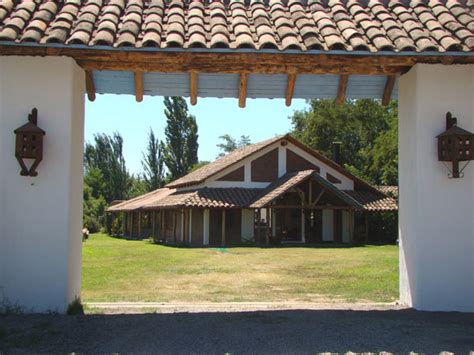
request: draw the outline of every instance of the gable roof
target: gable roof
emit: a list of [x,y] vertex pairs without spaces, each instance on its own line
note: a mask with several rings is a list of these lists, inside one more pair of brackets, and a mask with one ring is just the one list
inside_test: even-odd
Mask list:
[[215,161],[208,164],[166,185],[169,188],[176,188],[194,185],[202,183],[211,177],[237,164],[246,158],[256,153],[277,142],[285,140],[296,146],[353,181],[355,185],[358,189],[373,190],[377,191],[377,189],[361,179],[352,174],[343,167],[315,150],[307,146],[291,136],[289,133],[283,136],[278,136],[270,139],[246,146],[240,148]]
[[282,139],[284,136],[279,136],[254,144],[249,145],[239,148],[224,156],[180,178],[166,185],[168,188],[174,188],[198,184],[203,182],[209,178],[236,164],[251,155]]
[[292,173],[288,173],[283,176],[263,190],[259,196],[250,204],[250,208],[261,208],[266,207],[269,203],[282,195],[290,189],[309,179],[313,179],[319,183],[350,206],[357,209],[363,209],[363,205],[362,205],[354,199],[340,190],[331,183],[322,177],[314,170],[306,170]]
[[159,49],[175,48],[187,50],[191,48],[264,50],[297,51],[320,50],[324,51],[341,50],[349,53],[353,51],[364,51],[368,53],[421,52],[438,52],[455,51],[463,53],[474,51],[474,18],[467,2],[460,0],[439,0],[419,1],[397,0],[341,0],[319,1],[287,0],[254,1],[232,0],[218,1],[108,0],[21,1],[1,0],[0,5],[0,40],[22,45],[38,45],[58,44],[68,46],[111,47]]

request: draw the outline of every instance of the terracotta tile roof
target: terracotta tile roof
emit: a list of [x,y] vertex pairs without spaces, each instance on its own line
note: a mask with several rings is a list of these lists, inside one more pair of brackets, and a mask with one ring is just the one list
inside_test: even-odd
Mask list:
[[41,44],[56,43],[68,45],[76,44],[94,46],[172,48],[224,48],[235,49],[248,48],[256,50],[269,49],[306,51],[311,49],[326,50],[363,50],[372,52],[389,51],[459,51],[468,52],[474,50],[474,16],[466,1],[460,0],[338,0],[320,1],[286,0],[253,1],[233,0],[220,1],[106,0],[22,1],[0,0],[0,40]]
[[362,205],[364,210],[369,211],[380,211],[378,212],[387,211],[398,211],[398,205],[396,200],[384,194],[373,191],[363,191],[365,190],[358,191],[346,190],[344,192]]
[[287,174],[286,174],[263,190],[250,205],[251,208],[262,208],[266,206],[271,202],[283,194],[291,188],[296,186],[306,180],[311,178],[315,180],[349,205],[357,209],[362,209],[363,207],[359,202],[343,191],[340,190],[331,183],[322,177],[314,170],[306,170]]
[[134,198],[129,200],[127,200],[117,204],[113,204],[107,208],[107,212],[113,212],[130,211],[142,208],[151,202],[159,200],[171,194],[175,191],[174,189],[162,188],[163,189],[158,189],[143,195]]
[[179,192],[173,189],[162,188],[141,196],[112,206],[107,209],[108,212],[123,212],[141,209],[180,208],[186,207],[203,208],[244,208],[248,206],[251,200],[253,200],[257,194],[261,192],[261,189],[231,188],[205,188]]
[[398,186],[392,186],[380,185],[375,187],[383,193],[393,198],[398,199]]
[[189,174],[168,184],[167,187],[171,188],[201,183],[210,177],[235,164],[241,161],[252,154],[283,138],[280,136],[278,137],[272,138],[258,143],[242,147],[194,171]]

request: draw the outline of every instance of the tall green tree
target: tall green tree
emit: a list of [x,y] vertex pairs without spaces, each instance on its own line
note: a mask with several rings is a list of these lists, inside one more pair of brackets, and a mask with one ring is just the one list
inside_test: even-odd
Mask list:
[[296,111],[291,118],[293,127],[292,134],[298,139],[327,156],[331,158],[333,142],[338,141],[342,142],[341,151],[341,159],[346,168],[355,174],[376,184],[396,184],[398,171],[397,126],[397,103],[393,102],[387,107],[383,107],[378,101],[365,99],[348,101],[340,106],[332,100],[310,100],[308,109],[301,111]]
[[104,134],[95,134],[93,143],[86,143],[84,158],[86,177],[93,169],[97,169],[102,174],[104,184],[103,195],[108,204],[114,200],[120,200],[128,198],[128,191],[130,184],[130,176],[126,167],[125,160],[123,154],[123,139],[119,133],[115,133],[111,136]]
[[251,143],[250,137],[247,135],[241,135],[240,139],[238,140],[230,135],[229,134],[225,134],[221,136],[219,136],[219,138],[222,142],[216,145],[221,150],[217,157],[221,157],[241,147],[248,145],[252,144]]
[[151,127],[148,137],[147,151],[143,153],[142,166],[144,171],[143,176],[145,187],[147,191],[152,191],[159,188],[163,187],[164,183],[164,160],[163,153],[165,149],[164,147],[164,143],[159,141],[159,140],[155,135]]
[[195,117],[188,114],[188,108],[185,100],[180,97],[165,97],[164,101],[165,109],[165,114],[167,118],[167,125],[165,129],[165,133],[166,141],[164,153],[164,161],[169,173],[169,179],[173,180],[185,175],[198,161],[198,129]]

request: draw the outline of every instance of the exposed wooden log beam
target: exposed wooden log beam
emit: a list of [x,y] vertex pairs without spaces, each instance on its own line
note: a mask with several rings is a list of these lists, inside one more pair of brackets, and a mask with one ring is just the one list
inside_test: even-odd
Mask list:
[[396,79],[396,75],[388,75],[387,78],[383,94],[382,100],[382,104],[383,106],[387,106],[390,102],[394,86]]
[[297,74],[295,73],[292,73],[288,74],[286,93],[286,100],[285,102],[287,107],[291,106],[292,98],[293,98],[295,85]]
[[197,104],[198,84],[198,73],[195,71],[191,71],[190,74],[190,99],[191,105],[195,105]]
[[344,74],[340,75],[338,90],[336,101],[337,104],[343,104],[345,100],[346,95],[346,91],[348,83],[349,75],[347,74]]
[[314,201],[311,204],[311,205],[316,206],[319,201],[324,193],[325,193],[326,189],[327,188],[323,188],[320,192],[316,197]]
[[143,72],[141,71],[135,71],[134,73],[135,89],[135,93],[136,101],[138,102],[142,102],[143,100]]
[[248,74],[246,73],[242,73],[240,74],[239,85],[239,107],[241,108],[245,108],[246,104],[247,94],[247,88]]
[[56,47],[29,47],[14,45],[0,45],[0,55],[57,56],[66,56],[74,58],[84,69],[111,70],[136,70],[166,72],[171,73],[191,71],[213,73],[239,73],[243,71],[264,74],[285,74],[293,70],[299,74],[321,73],[336,74],[391,74],[402,73],[417,63],[444,63],[461,64],[474,63],[474,56],[419,55],[415,56],[395,56],[369,55],[354,56],[341,54],[333,55],[322,54],[312,55],[303,54],[269,53],[207,53],[185,52],[119,51]]
[[95,90],[95,86],[93,78],[92,70],[86,70],[85,73],[86,86],[86,90],[89,101],[94,101],[96,97]]

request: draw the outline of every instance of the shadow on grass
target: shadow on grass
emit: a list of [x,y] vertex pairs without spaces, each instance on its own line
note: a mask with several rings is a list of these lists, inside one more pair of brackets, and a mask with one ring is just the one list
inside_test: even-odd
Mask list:
[[474,348],[474,314],[417,312],[412,310],[366,311],[338,310],[292,310],[287,311],[232,312],[226,313],[129,314],[72,316],[52,315],[16,315],[0,316],[0,352],[86,352],[102,353],[123,352],[166,353],[267,353],[368,352],[378,352],[407,353],[411,351],[430,353],[439,353],[443,351],[467,353]]

